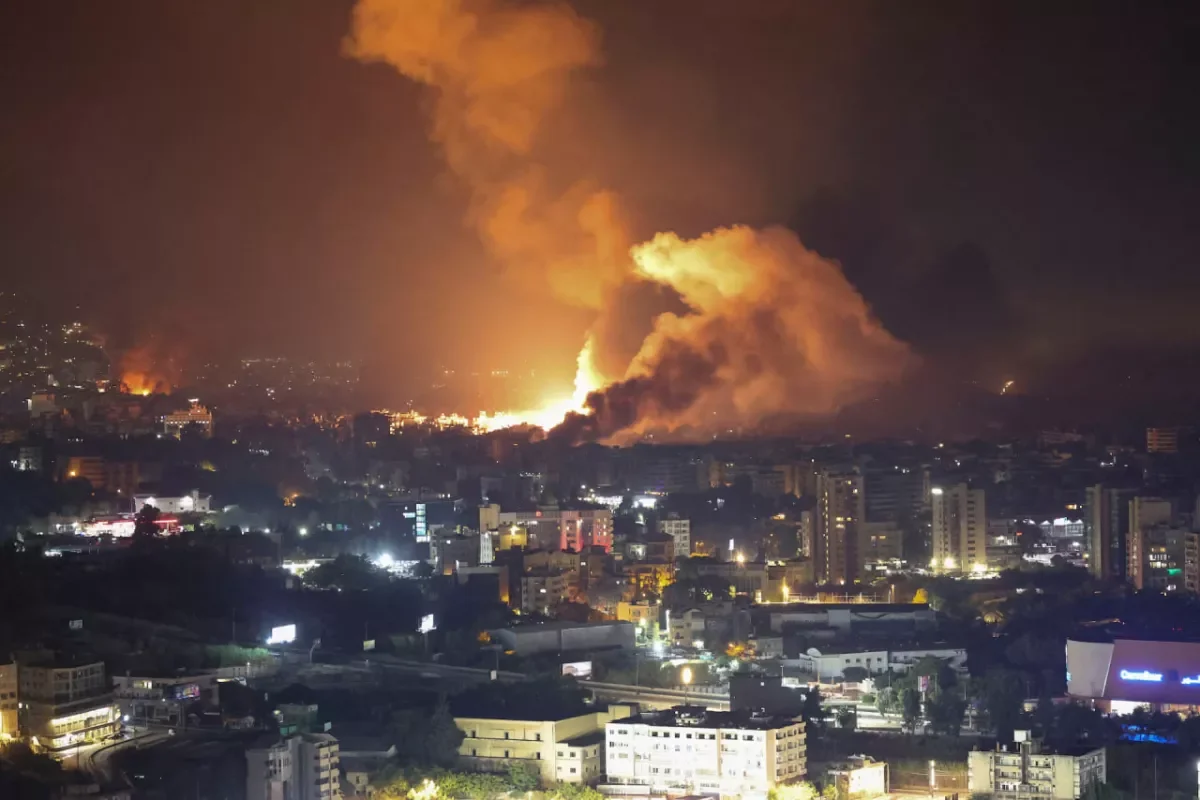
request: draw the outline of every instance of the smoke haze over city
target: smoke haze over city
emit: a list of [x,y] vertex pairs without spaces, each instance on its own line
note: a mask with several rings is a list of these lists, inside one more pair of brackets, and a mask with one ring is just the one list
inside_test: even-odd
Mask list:
[[[885,350],[838,357],[864,366],[896,346],[930,368],[997,388],[1006,378],[1045,384],[1053,370],[1115,347],[1193,349],[1196,233],[1186,213],[1196,202],[1195,112],[1184,99],[1196,76],[1182,49],[1195,12],[1162,6],[1134,14],[1116,3],[1094,5],[1085,19],[1061,9],[1029,20],[1014,7],[764,2],[557,3],[398,3],[294,2],[285,14],[242,3],[9,4],[3,13],[0,90],[16,124],[4,128],[1,254],[14,288],[44,303],[75,307],[118,347],[188,362],[282,354],[360,359],[375,397],[404,398],[442,372],[536,371],[539,385],[525,401],[572,395],[580,348],[588,341],[596,385],[636,378],[661,357],[643,352],[647,343],[680,343],[665,321],[690,318],[688,291],[635,265],[629,248],[668,232],[685,248],[733,235],[788,243],[798,264],[839,264],[853,319],[884,332],[863,335]],[[862,396],[795,391],[787,374],[770,390],[760,385],[695,406],[750,407],[744,396],[786,393],[800,413]],[[401,13],[422,40],[400,45],[387,35],[388,15]],[[736,345],[778,372],[780,363],[742,339]],[[476,28],[445,26],[449,13],[476,19]],[[724,315],[707,333],[734,335]]]

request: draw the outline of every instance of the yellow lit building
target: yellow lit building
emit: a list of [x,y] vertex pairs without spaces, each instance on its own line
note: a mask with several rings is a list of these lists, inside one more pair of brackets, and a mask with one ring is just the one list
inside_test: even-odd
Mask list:
[[516,720],[458,717],[454,722],[465,735],[459,749],[460,761],[474,769],[489,772],[505,772],[511,763],[524,763],[535,765],[540,771],[543,782],[593,783],[601,778],[604,766],[604,730],[608,722],[630,717],[632,706],[614,705],[605,710],[559,720]]
[[0,740],[18,737],[18,674],[16,662],[9,664],[0,664]]
[[18,670],[20,699],[25,708],[25,724],[32,744],[53,754],[66,750],[79,744],[96,741],[118,731],[120,718],[103,662],[94,662],[74,666],[42,665],[21,665]]

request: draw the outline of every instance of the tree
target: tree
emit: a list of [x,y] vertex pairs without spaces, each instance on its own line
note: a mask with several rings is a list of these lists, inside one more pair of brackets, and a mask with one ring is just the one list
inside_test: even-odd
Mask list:
[[928,698],[925,705],[926,716],[934,732],[945,735],[958,736],[961,730],[967,703],[953,691],[942,691],[931,694]]
[[448,768],[457,762],[459,749],[464,738],[464,732],[456,725],[444,695],[439,700],[430,718],[426,740],[427,762]]
[[838,727],[850,731],[856,730],[857,724],[857,714],[853,708],[846,707],[839,710],[837,716]]
[[898,691],[893,686],[884,686],[877,693],[876,707],[880,714],[884,716],[891,714],[898,713],[901,709],[901,704]]
[[804,781],[796,783],[779,785],[768,792],[768,800],[817,800],[818,792],[812,783]]
[[993,668],[984,676],[982,690],[983,706],[993,731],[1000,741],[1011,741],[1013,731],[1020,725],[1023,714],[1024,683],[1019,673],[1007,668]]
[[138,538],[157,536],[159,531],[157,523],[160,513],[158,508],[149,504],[144,504],[134,517],[135,525],[133,535]]
[[867,679],[870,674],[866,668],[858,666],[852,666],[844,669],[842,675],[843,681],[848,682],[860,682]]
[[520,792],[528,792],[540,788],[540,774],[536,767],[523,763],[511,763],[508,768],[508,775],[509,783],[513,791]]
[[921,719],[921,701],[920,692],[914,688],[901,689],[900,700],[902,719],[901,727],[908,733],[914,733],[920,725]]
[[822,699],[819,689],[813,687],[806,692],[802,708],[801,715],[806,724],[806,729],[809,735],[813,735],[817,729],[823,728],[828,714],[827,710],[823,706]]
[[305,584],[316,588],[352,591],[359,591],[379,588],[387,584],[389,579],[387,573],[372,564],[363,556],[343,554],[338,556],[334,560],[319,565],[305,572],[303,578]]

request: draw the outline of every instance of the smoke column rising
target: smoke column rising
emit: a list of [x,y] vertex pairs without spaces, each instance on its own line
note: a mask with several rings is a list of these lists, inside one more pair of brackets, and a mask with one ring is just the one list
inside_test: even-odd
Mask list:
[[[560,412],[576,409],[563,427],[564,435],[622,441],[653,433],[700,439],[734,428],[754,428],[771,417],[826,415],[899,376],[912,360],[908,348],[883,330],[836,264],[804,248],[794,235],[783,229],[722,228],[689,242],[667,232],[632,247],[616,195],[574,175],[551,175],[537,157],[539,140],[548,135],[546,119],[561,107],[573,71],[600,66],[599,32],[563,2],[506,3],[501,0],[358,0],[346,52],[362,61],[386,63],[433,90],[431,138],[442,148],[448,167],[472,192],[468,220],[514,276],[596,314],[597,324],[581,353],[575,396]],[[631,361],[607,349],[603,334],[622,316],[621,290],[639,281],[657,284],[677,294],[685,310],[659,314]]]

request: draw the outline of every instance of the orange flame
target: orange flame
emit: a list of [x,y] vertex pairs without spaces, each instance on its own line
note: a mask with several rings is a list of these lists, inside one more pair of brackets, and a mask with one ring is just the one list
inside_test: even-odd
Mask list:
[[156,360],[148,348],[139,347],[127,351],[122,357],[120,363],[120,382],[124,392],[146,396],[156,393],[165,394],[172,390],[172,384],[169,378],[158,366]]

